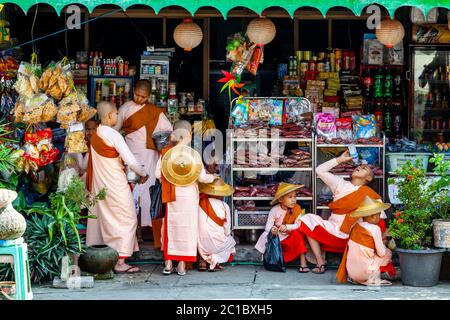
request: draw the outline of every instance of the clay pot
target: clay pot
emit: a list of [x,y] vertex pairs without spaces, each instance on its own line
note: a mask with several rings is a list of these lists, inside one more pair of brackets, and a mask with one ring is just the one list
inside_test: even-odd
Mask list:
[[87,247],[86,252],[79,256],[78,264],[81,270],[93,274],[102,274],[110,272],[116,264],[119,258],[118,252],[112,248],[106,245],[95,245]]
[[26,221],[24,217],[18,212],[13,208],[11,204],[9,204],[4,207],[0,209],[0,240],[14,240],[20,238],[24,233],[26,229]]

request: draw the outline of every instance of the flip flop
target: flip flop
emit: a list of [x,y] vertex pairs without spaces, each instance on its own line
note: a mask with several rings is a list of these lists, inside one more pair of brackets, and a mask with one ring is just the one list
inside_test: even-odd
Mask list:
[[390,281],[386,280],[383,280],[383,279],[378,282],[374,283],[368,283],[367,286],[371,287],[388,286],[392,286],[392,283]]
[[[314,268],[313,267],[312,273],[317,274],[324,274],[326,270],[326,264],[322,264],[324,265],[316,265],[315,268]],[[319,268],[317,269],[322,270],[322,266],[323,267],[323,271],[315,272],[314,269],[316,268]]]
[[[300,266],[298,272],[301,273],[307,273],[311,272],[310,268],[307,266]],[[308,269],[307,271],[304,269]]]
[[[134,266],[130,266],[129,268],[123,271],[118,271],[114,269],[113,272],[116,274],[129,274],[140,273],[141,271],[138,267]],[[135,268],[139,269],[137,270],[139,271],[131,272],[129,271]]]

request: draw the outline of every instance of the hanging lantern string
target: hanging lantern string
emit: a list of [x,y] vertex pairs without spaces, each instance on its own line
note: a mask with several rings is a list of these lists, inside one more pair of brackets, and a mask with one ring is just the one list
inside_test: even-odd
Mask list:
[[37,16],[37,15],[39,4],[36,4],[35,12],[33,21],[31,29],[32,52],[34,53],[36,52],[34,42],[34,28]]
[[[34,46],[34,43],[38,41],[43,39],[48,38],[66,31],[69,28],[65,28],[50,34],[34,39],[32,34],[32,40],[16,45],[13,47],[1,51],[1,54],[4,55],[13,50],[17,48],[18,48],[31,44]],[[124,9],[120,8],[106,13],[94,18],[85,21],[80,23],[79,26],[90,23],[91,22],[99,19],[113,14],[123,10]]]

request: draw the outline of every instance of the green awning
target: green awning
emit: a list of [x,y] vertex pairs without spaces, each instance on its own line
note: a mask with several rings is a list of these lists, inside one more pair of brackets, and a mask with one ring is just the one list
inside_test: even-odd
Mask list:
[[328,0],[226,0],[123,0],[119,1],[97,0],[34,0],[12,0],[4,3],[12,3],[18,5],[26,13],[29,8],[38,3],[45,3],[51,5],[59,15],[62,9],[68,5],[73,4],[80,4],[84,6],[91,12],[98,6],[103,5],[116,5],[125,10],[129,7],[135,5],[146,5],[150,7],[157,13],[163,8],[171,6],[179,6],[184,8],[193,15],[199,8],[206,7],[215,7],[225,18],[231,9],[238,7],[245,7],[259,14],[269,7],[280,7],[285,9],[292,18],[296,10],[302,7],[310,7],[318,9],[326,17],[328,10],[334,7],[345,7],[352,11],[355,15],[359,16],[364,8],[373,3],[378,4],[386,8],[392,18],[396,9],[405,6],[413,6],[419,8],[426,16],[428,11],[436,7],[441,7],[450,9],[450,0],[379,0],[375,1],[365,0],[340,0],[336,1]]

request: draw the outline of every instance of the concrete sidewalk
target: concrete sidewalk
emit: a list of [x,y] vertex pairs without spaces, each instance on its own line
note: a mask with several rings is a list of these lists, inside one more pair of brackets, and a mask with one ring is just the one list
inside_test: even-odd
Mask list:
[[393,286],[373,289],[363,286],[347,284],[338,285],[335,279],[336,270],[330,270],[321,275],[298,273],[296,268],[289,268],[286,273],[267,272],[262,266],[246,265],[227,265],[224,271],[212,272],[199,272],[191,269],[186,276],[181,277],[176,274],[168,276],[162,275],[162,265],[158,264],[139,265],[143,273],[135,274],[116,275],[113,280],[96,281],[93,289],[53,289],[50,284],[38,286],[33,286],[34,300],[98,300],[189,299],[209,300],[214,299],[303,299],[307,300],[318,299],[326,300],[333,299],[345,300],[356,299],[360,300],[383,299],[401,300],[416,299],[441,299],[450,300],[450,281],[442,281],[437,286],[429,288],[419,288],[403,286],[400,281],[396,281]]

